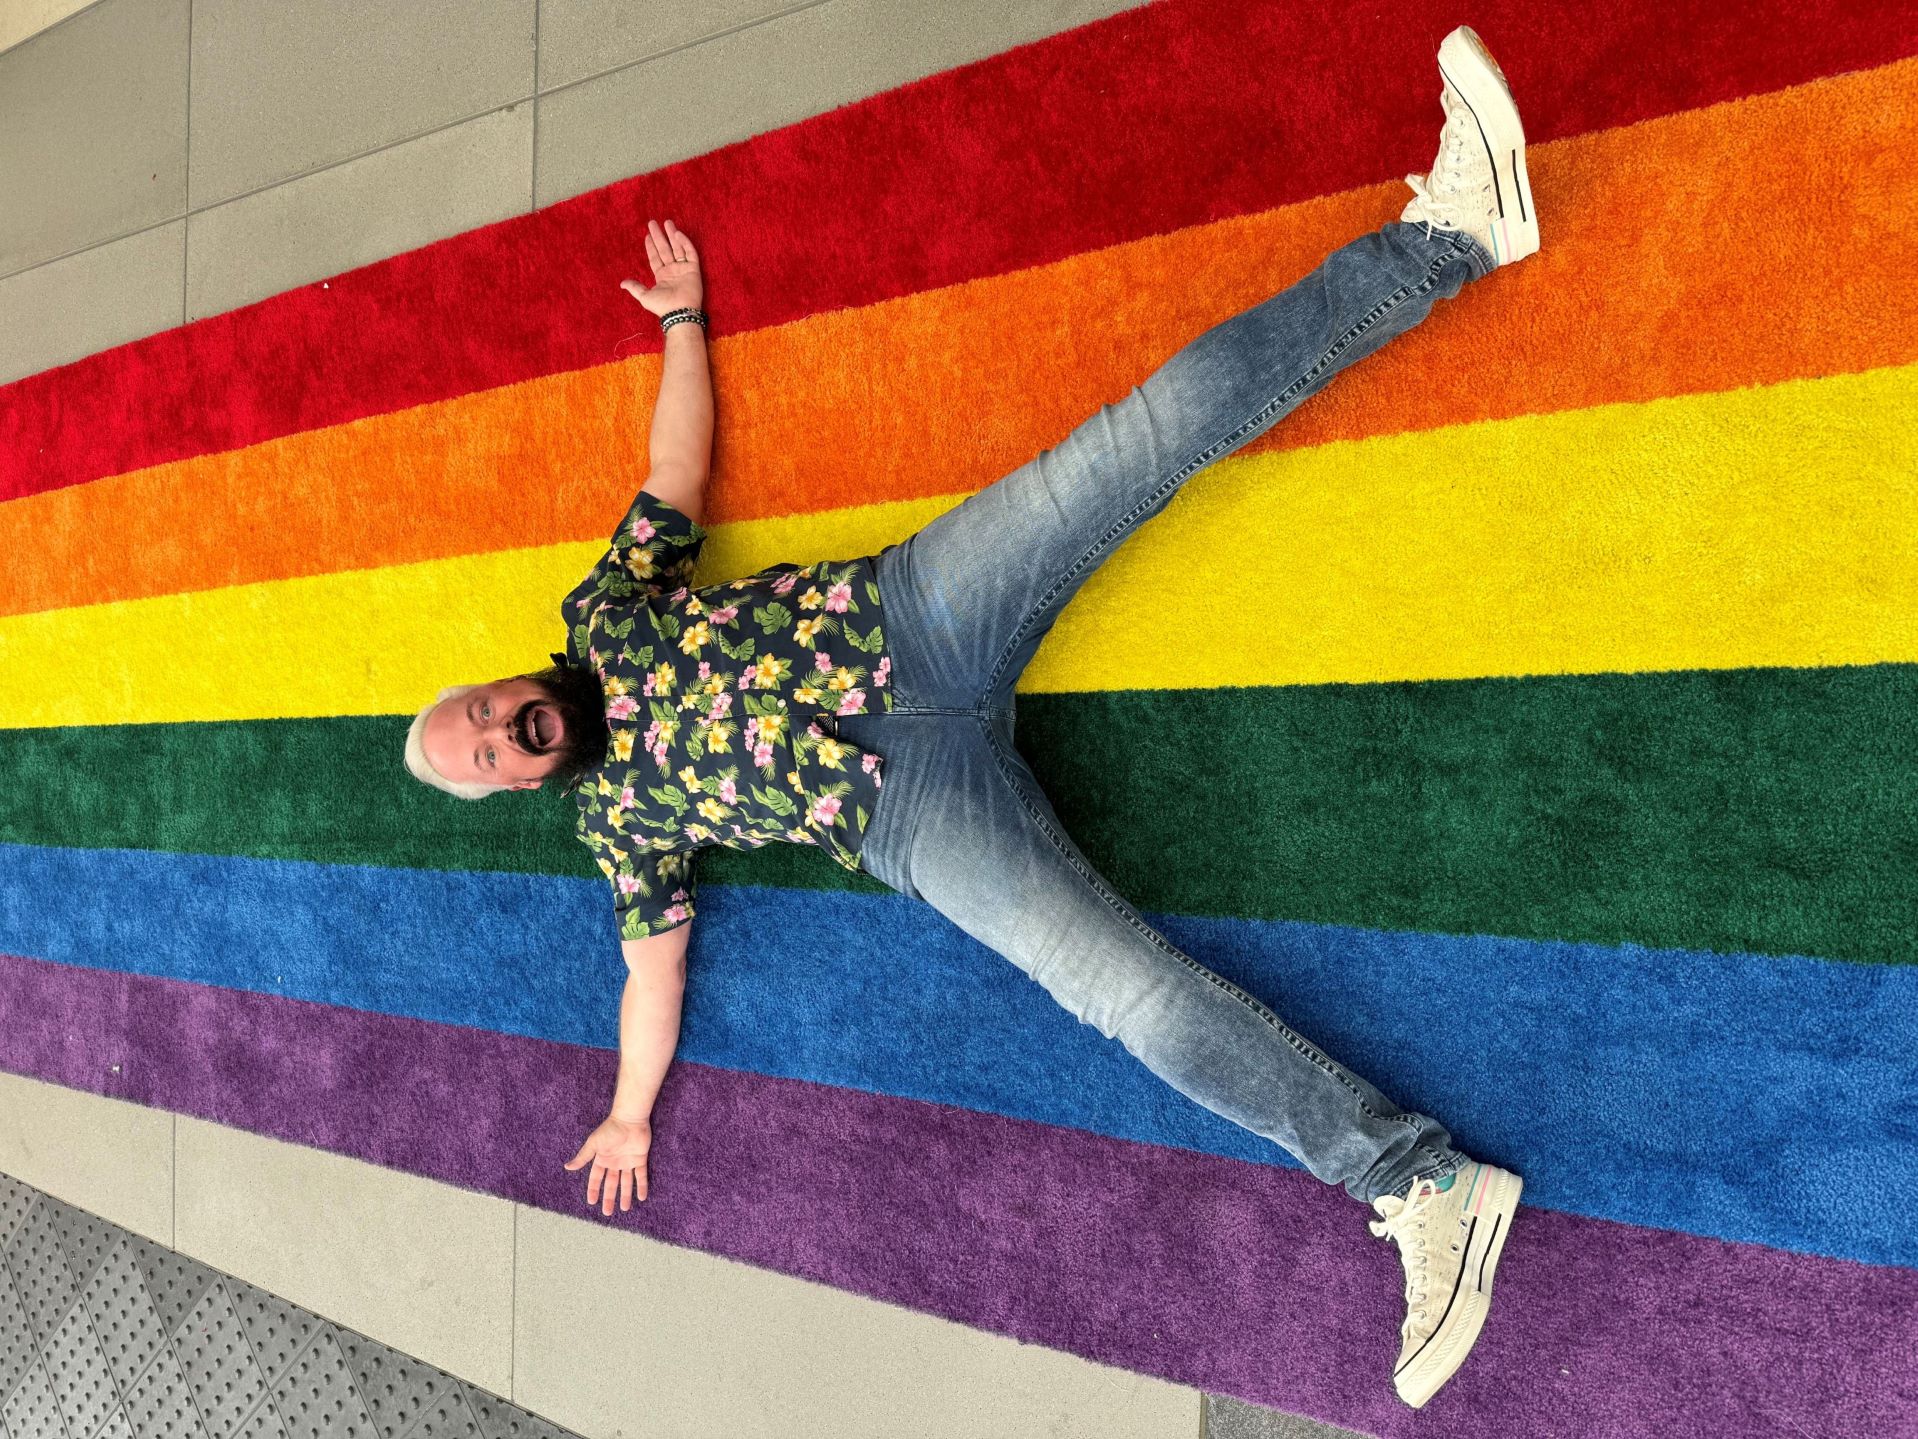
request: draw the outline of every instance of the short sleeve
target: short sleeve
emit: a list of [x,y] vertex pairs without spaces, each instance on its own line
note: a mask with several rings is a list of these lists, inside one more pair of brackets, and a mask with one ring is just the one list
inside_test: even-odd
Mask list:
[[695,912],[696,850],[641,850],[630,858],[622,857],[609,876],[621,940],[641,939],[666,932],[690,920]]
[[655,493],[642,489],[612,537],[613,554],[607,558],[654,596],[691,584],[694,565],[707,537],[707,529]]

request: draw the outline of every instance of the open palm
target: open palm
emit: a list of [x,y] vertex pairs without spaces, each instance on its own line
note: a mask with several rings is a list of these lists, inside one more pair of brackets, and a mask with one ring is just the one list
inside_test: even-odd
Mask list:
[[572,1172],[591,1162],[586,1194],[587,1206],[600,1205],[604,1215],[611,1216],[616,1192],[621,1210],[630,1210],[634,1198],[644,1202],[648,1192],[647,1163],[652,1135],[650,1121],[626,1122],[610,1116],[595,1129],[565,1168]]
[[651,289],[630,277],[620,283],[652,314],[662,316],[677,308],[701,308],[703,299],[703,287],[698,254],[689,238],[669,219],[663,224],[649,219],[646,249],[654,280]]

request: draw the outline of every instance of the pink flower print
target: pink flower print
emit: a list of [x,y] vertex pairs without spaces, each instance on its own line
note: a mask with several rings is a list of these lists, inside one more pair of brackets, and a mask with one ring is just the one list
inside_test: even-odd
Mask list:
[[655,693],[655,685],[656,675],[649,671],[645,679],[642,693],[646,696],[653,696]]
[[656,532],[655,528],[651,522],[643,517],[639,517],[635,519],[633,530],[633,544],[642,544],[651,539]]
[[889,676],[890,666],[890,655],[886,655],[875,669],[873,673],[873,681],[876,686],[884,686]]
[[732,805],[738,802],[736,786],[734,780],[728,779],[722,782],[719,792],[719,797],[725,804]]
[[626,786],[621,793],[618,807],[625,808],[631,808],[636,807],[636,797],[632,786]]
[[671,594],[670,598],[674,601],[684,601],[690,592],[688,587],[683,585]]
[[875,791],[883,787],[883,770],[876,769],[873,773]]
[[740,690],[744,690],[748,687],[754,671],[748,670],[740,675],[736,688]]
[[786,595],[796,583],[799,575],[792,573],[788,573],[774,582],[772,586],[773,592],[779,595]]
[[610,720],[618,720],[630,717],[637,712],[638,708],[635,698],[629,695],[621,695],[612,700],[606,707],[606,717]]
[[684,901],[688,898],[687,893],[683,887],[675,890],[670,897],[676,901]]
[[744,742],[749,747],[757,745],[760,721],[758,717],[753,717],[748,719],[744,728]]
[[726,624],[732,622],[738,611],[738,605],[731,605],[712,611],[709,617],[714,624]]
[[772,746],[768,743],[762,743],[755,746],[753,752],[753,760],[756,766],[763,768],[771,766],[772,760]]
[[843,692],[840,704],[836,713],[844,715],[862,713],[865,695],[863,690],[852,689]]
[[616,877],[616,886],[622,895],[631,895],[637,891],[639,882],[637,877],[629,874],[622,874]]
[[675,904],[667,908],[663,913],[662,920],[670,925],[688,917],[684,904]]
[[642,741],[648,749],[657,747],[659,733],[662,722],[656,719],[649,727]]
[[811,812],[812,818],[822,824],[831,824],[841,808],[841,800],[836,796],[827,795],[821,798],[813,806]]
[[814,655],[816,670],[822,673],[829,673],[833,668],[833,662],[830,654],[823,651],[815,651]]
[[705,721],[710,724],[716,722],[725,716],[730,710],[732,703],[732,695],[728,693],[722,693],[713,697]]
[[711,666],[709,661],[702,660],[699,665],[697,678],[702,681],[709,678]]
[[881,758],[876,754],[868,752],[862,759],[862,768],[868,774],[873,773]]
[[851,587],[849,583],[843,582],[830,588],[825,604],[826,610],[834,612],[843,612],[847,610],[851,594]]

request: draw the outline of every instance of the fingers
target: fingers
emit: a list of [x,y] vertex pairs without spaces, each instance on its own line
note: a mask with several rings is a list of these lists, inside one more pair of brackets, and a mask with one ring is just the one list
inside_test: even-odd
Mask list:
[[675,227],[669,218],[666,222],[666,229],[673,242],[675,251],[679,258],[691,263],[697,263],[698,258],[697,253],[689,237]]
[[623,1211],[629,1211],[632,1204],[633,1182],[633,1174],[631,1170],[621,1170],[619,1182],[619,1208]]
[[634,1174],[636,1198],[642,1202],[647,1198],[648,1191],[647,1158],[643,1155],[637,1160]]
[[649,263],[653,266],[656,282],[662,268],[670,264],[679,263],[697,264],[697,253],[688,237],[668,219],[663,225],[649,218],[646,239],[646,246]]
[[593,1139],[590,1135],[572,1160],[568,1161],[564,1166],[565,1170],[572,1171],[578,1169],[590,1156],[594,1148]]

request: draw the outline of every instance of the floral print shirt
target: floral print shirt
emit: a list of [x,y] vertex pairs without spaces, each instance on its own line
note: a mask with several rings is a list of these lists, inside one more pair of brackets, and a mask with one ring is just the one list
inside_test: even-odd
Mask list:
[[773,841],[816,844],[847,869],[859,870],[859,850],[881,785],[881,758],[825,732],[817,717],[891,710],[890,670],[872,559],[776,565],[742,579],[693,589],[689,581],[707,530],[668,502],[642,489],[612,537],[612,547],[562,603],[568,650],[554,659],[596,672],[600,680],[610,738],[607,754],[573,789],[580,809],[577,831],[610,883],[622,940],[642,938],[676,928],[695,913],[695,852],[711,844],[753,849]]

